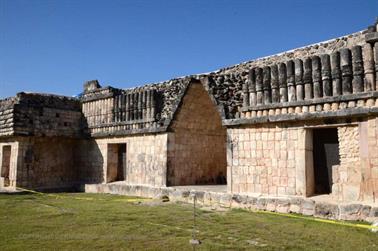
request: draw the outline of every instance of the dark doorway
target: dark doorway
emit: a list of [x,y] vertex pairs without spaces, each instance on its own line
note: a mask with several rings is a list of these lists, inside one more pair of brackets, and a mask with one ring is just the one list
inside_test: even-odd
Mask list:
[[121,181],[126,180],[126,144],[119,144],[118,147],[118,157],[117,174],[117,181]]
[[339,144],[338,139],[337,128],[328,128],[324,129],[313,129],[313,153],[314,167],[315,189],[315,194],[327,194],[331,193],[332,183],[332,166],[340,164],[339,149]]
[[3,179],[3,184],[5,187],[10,185],[9,174],[10,172],[11,146],[3,146],[2,153],[2,161],[1,172],[1,176]]
[[127,169],[126,168],[126,144],[109,144],[108,147],[108,152],[107,173],[107,182],[122,181],[126,180]]

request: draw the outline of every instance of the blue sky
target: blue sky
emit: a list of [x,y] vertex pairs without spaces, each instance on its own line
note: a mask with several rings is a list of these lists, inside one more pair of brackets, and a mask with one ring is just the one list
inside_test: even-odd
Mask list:
[[114,0],[0,0],[0,98],[14,95],[21,91],[45,92],[72,96],[81,92],[84,80],[98,79],[101,84],[125,88],[187,75],[211,71],[234,64],[362,30],[373,23],[378,15],[378,0],[345,0],[341,1],[323,0],[310,1],[300,0],[277,1],[219,0],[182,0],[170,1],[146,0],[142,1]]

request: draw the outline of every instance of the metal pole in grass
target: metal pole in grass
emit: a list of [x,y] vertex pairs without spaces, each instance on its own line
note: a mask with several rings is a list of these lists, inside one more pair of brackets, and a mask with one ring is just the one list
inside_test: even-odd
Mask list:
[[197,248],[195,247],[201,243],[197,238],[196,240],[196,194],[194,193],[192,194],[193,200],[193,223],[192,238],[189,242],[192,246],[194,251]]

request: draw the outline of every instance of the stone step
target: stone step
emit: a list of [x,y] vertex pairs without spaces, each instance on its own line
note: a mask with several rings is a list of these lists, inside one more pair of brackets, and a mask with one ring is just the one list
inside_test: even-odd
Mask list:
[[161,198],[168,195],[170,201],[176,201],[188,203],[193,203],[194,195],[199,205],[215,209],[234,208],[240,208],[253,211],[259,210],[283,213],[294,213],[323,218],[339,220],[358,220],[370,222],[378,222],[378,205],[370,205],[352,202],[350,203],[338,203],[334,201],[325,201],[323,196],[321,200],[315,197],[305,198],[294,196],[281,197],[231,194],[226,192],[202,191],[193,188],[193,186],[188,186],[187,189],[183,186],[179,187],[155,187],[139,185],[129,185],[123,182],[116,182],[105,184],[86,184],[84,190],[88,193],[104,193],[143,197],[150,198]]

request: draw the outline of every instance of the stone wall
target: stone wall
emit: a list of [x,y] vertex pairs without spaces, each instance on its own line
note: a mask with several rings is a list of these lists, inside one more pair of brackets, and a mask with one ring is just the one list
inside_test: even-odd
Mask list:
[[0,100],[0,138],[1,136],[5,137],[8,136],[13,135],[14,131],[14,114],[13,116],[14,109],[14,105],[17,101],[16,97],[13,97],[2,100]]
[[312,129],[332,127],[337,128],[339,144],[340,164],[333,167],[333,183],[331,197],[336,200],[343,201],[374,201],[378,199],[376,191],[377,163],[377,117],[362,121],[357,119],[347,120],[337,120],[330,124],[325,124],[324,121],[300,123],[277,123],[266,125],[261,125],[237,127],[228,129],[228,152],[227,157],[229,174],[228,179],[228,191],[234,193],[249,194],[292,195],[309,196],[314,194],[314,182],[312,134]]
[[374,202],[378,199],[377,186],[378,171],[377,158],[378,157],[377,150],[377,123],[378,119],[375,117],[370,117],[353,126],[338,127],[338,134],[340,146],[340,165],[333,166],[333,179],[332,194],[337,200],[344,201],[355,201],[359,200],[366,201],[370,201]]
[[333,184],[332,189],[332,194],[339,200],[352,201],[356,201],[361,199],[360,188],[362,180],[360,150],[360,140],[362,140],[360,134],[360,130],[359,126],[346,126],[344,127],[339,127],[338,130],[339,145],[340,161],[340,165],[333,166],[332,171]]
[[297,175],[296,168],[297,162],[301,160],[299,155],[304,154],[305,146],[299,139],[304,136],[304,129],[296,127],[280,124],[278,125],[270,125],[258,127],[248,127],[229,129],[227,130],[228,134],[229,147],[227,157],[229,174],[228,179],[229,191],[235,193],[252,193],[278,195],[294,195],[298,193],[302,196],[304,191],[299,190],[296,183]]
[[360,147],[361,162],[362,170],[361,184],[360,185],[361,189],[360,193],[363,200],[368,201],[378,201],[378,117],[371,116],[366,120],[361,123],[359,132],[361,136],[359,141]]
[[39,108],[41,109],[36,109],[28,107],[22,107],[16,106],[15,111],[16,111],[14,116],[16,121],[15,134],[19,135],[42,136],[54,137],[55,136],[73,137],[77,138],[82,137],[82,116],[81,112],[77,111],[66,110],[44,107]]
[[79,167],[75,163],[76,140],[74,139],[55,137],[18,137],[13,139],[18,142],[18,151],[14,151],[17,156],[17,186],[19,187],[37,189],[54,189],[73,188],[78,182],[77,171]]
[[83,139],[78,142],[77,146],[77,150],[75,153],[75,161],[78,168],[78,176],[81,182],[86,183],[100,183],[105,182],[106,174],[105,176],[106,170],[106,163],[104,159],[104,153],[105,149],[100,150],[100,147],[105,148],[106,145],[98,145],[94,139]]
[[56,136],[73,137],[78,138],[83,136],[83,125],[80,101],[74,98],[47,94],[25,93],[19,93],[14,97],[2,100],[0,100],[0,137],[13,136],[50,136],[54,137]]
[[53,136],[75,137],[77,138],[82,137],[82,118],[81,107],[79,101],[75,99],[61,96],[37,94],[27,94],[21,93],[17,95],[19,97],[19,101],[14,108],[14,129],[16,135],[45,136]]
[[109,144],[126,144],[126,183],[131,184],[138,184],[154,186],[166,186],[167,148],[167,134],[151,134],[149,135],[140,135],[115,138],[106,138],[91,140],[85,140],[80,143],[77,159],[80,166],[80,178],[83,182],[102,183],[114,181],[108,177],[109,167],[115,162],[116,154],[112,154],[112,159],[109,158]]
[[181,105],[175,116],[169,131],[168,144],[168,185],[184,185],[207,184],[221,184],[226,182],[226,130],[221,123],[221,118],[217,110],[215,105],[209,97],[201,83],[192,83],[189,87],[181,102]]

